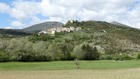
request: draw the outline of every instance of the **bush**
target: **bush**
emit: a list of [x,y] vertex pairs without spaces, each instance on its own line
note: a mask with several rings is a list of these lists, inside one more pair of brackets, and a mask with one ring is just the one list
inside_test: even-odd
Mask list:
[[38,61],[51,61],[52,59],[52,57],[50,56],[44,55],[33,53],[23,53],[19,55],[19,61],[27,62]]
[[140,59],[140,53],[138,53],[137,58],[138,59]]
[[126,54],[122,54],[123,61],[124,60],[129,60],[134,59],[132,57]]
[[99,58],[101,59],[106,60],[129,60],[133,59],[133,58],[126,54],[112,54],[110,55],[103,55]]
[[134,59],[126,54],[115,54],[112,56],[114,60],[129,60]]
[[10,58],[7,52],[1,51],[0,52],[0,62],[6,62],[10,61]]
[[102,60],[112,60],[113,59],[111,55],[101,55],[99,59]]

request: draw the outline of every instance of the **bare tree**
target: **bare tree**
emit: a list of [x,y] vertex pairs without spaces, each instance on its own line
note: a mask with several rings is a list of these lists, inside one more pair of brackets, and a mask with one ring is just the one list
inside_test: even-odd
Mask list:
[[75,60],[75,64],[79,70],[80,66],[80,62],[79,59],[75,59],[74,62]]

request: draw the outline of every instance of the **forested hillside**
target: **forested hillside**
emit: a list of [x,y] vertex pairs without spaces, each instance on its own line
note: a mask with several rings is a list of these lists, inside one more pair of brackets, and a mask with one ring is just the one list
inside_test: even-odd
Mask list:
[[6,38],[13,37],[18,37],[21,36],[19,37],[30,35],[30,33],[23,32],[22,30],[18,30],[8,29],[0,29],[0,38],[4,38],[8,37]]
[[137,29],[129,27],[125,27],[121,25],[118,25],[100,21],[81,21],[83,22],[74,21],[73,23],[69,22],[68,22],[63,26],[66,27],[81,27],[82,29],[81,31],[75,32],[69,32],[71,33],[65,32],[57,33],[54,35],[49,35],[41,34],[43,35],[34,34],[26,36],[9,38],[10,39],[4,38],[0,38],[0,61],[45,61],[64,60],[73,60],[77,58],[77,59],[86,60],[97,60],[101,59],[116,60],[127,60],[140,58],[140,31],[139,29]]

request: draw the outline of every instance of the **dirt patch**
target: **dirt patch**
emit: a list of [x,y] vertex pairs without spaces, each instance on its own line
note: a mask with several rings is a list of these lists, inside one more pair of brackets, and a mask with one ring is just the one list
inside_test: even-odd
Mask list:
[[27,70],[23,71],[25,70],[21,71],[0,71],[0,79],[140,79],[140,68],[135,68],[137,69],[122,69],[106,70],[30,70],[32,71]]

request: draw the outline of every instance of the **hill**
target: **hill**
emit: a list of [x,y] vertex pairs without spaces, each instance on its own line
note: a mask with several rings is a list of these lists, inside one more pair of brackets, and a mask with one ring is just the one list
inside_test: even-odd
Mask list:
[[53,22],[47,22],[36,24],[32,26],[22,29],[24,32],[35,33],[36,33],[43,30],[54,27],[59,27],[65,25],[63,23],[59,22],[51,21]]
[[111,24],[112,24],[124,27],[132,28],[133,27],[120,23],[116,21],[112,21]]
[[[62,60],[73,60],[76,58],[83,60],[97,60],[101,59],[124,60],[124,59],[128,60],[133,59],[140,58],[140,31],[139,29],[132,28],[123,26],[101,21],[83,21],[81,22],[75,21],[71,22],[67,22],[63,27],[81,27],[81,31],[65,32],[55,33],[54,35],[44,34],[38,35],[37,33],[29,36],[25,36],[17,38],[7,39],[0,39],[0,52],[5,53],[5,52],[8,54],[1,54],[3,58],[4,59],[0,61],[10,61],[14,60],[19,61],[43,61]],[[32,32],[39,29],[35,28],[37,29],[31,30],[29,31]],[[5,60],[9,57],[10,60]],[[53,25],[54,26],[57,24]]]
[[[139,49],[140,47],[140,30],[138,29],[133,28],[126,26],[124,28],[124,25],[120,24],[119,25],[105,22],[101,21],[84,21],[82,22],[68,23],[67,22],[66,27],[73,26],[77,27],[81,27],[83,28],[83,32],[86,33],[87,33],[87,37],[85,37],[89,39],[86,40],[86,41],[90,43],[95,43],[95,44],[100,46],[104,48],[109,53],[110,50],[110,53],[117,53],[121,51],[121,52],[125,52],[125,53],[129,51],[129,53],[136,52],[140,51]],[[90,37],[88,38],[88,35]]]
[[0,29],[0,37],[11,37],[16,36],[14,37],[19,36],[26,36],[31,34],[29,33],[23,32],[22,30],[10,29]]

